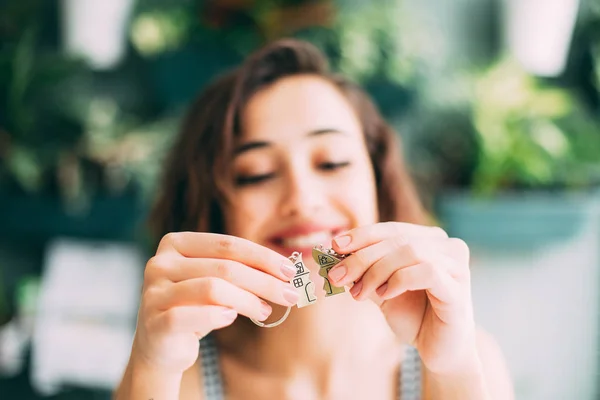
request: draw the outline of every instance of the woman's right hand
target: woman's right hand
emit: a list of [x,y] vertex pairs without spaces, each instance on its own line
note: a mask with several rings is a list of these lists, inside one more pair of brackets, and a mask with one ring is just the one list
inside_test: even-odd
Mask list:
[[181,232],[166,234],[159,244],[156,255],[149,260],[145,270],[143,290],[132,354],[132,358],[149,368],[172,373],[181,373],[193,365],[198,357],[199,340],[210,332],[231,325],[239,314],[262,321],[268,318],[272,309],[263,299],[285,306],[296,305],[298,295],[289,281],[295,274],[295,268],[290,260],[274,251],[245,239],[232,236],[210,233]]

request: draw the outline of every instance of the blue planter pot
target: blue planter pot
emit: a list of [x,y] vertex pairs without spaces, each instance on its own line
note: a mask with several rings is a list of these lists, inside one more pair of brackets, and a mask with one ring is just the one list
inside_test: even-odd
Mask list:
[[523,192],[519,193],[509,193],[490,198],[481,198],[465,193],[456,193],[440,197],[437,202],[436,211],[442,224],[449,233],[466,241],[470,246],[488,249],[533,249],[571,238],[587,226],[587,221],[597,215],[599,201],[598,195],[591,193],[563,194],[558,193]]
[[549,400],[576,399],[589,400],[598,399],[597,373],[599,366],[598,322],[600,285],[600,217],[597,193],[580,193],[576,194],[523,192],[502,195],[491,198],[476,198],[468,194],[452,194],[440,198],[437,205],[438,216],[443,226],[451,235],[465,240],[471,249],[471,290],[477,323],[493,334],[498,341],[506,357],[518,399],[540,399]]

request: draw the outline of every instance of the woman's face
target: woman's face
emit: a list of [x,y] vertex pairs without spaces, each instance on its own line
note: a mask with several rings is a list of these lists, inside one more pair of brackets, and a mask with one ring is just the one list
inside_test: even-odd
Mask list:
[[230,234],[249,239],[288,256],[295,251],[303,252],[306,260],[313,246],[319,244],[330,247],[332,236],[355,227],[376,222],[378,218],[374,174],[359,121],[348,101],[336,87],[322,78],[305,75],[284,78],[254,95],[247,104],[242,117],[243,133],[240,138],[234,159],[235,187],[232,204],[225,209],[226,230]]

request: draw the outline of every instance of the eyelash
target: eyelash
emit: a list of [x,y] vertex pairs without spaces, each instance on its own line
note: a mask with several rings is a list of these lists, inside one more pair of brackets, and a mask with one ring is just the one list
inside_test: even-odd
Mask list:
[[[237,177],[236,182],[237,186],[244,186],[258,184],[270,179],[274,177],[276,174],[275,172],[271,173],[257,175],[241,176]],[[319,168],[327,172],[330,172],[349,166],[351,162],[341,162],[337,163],[331,162],[327,162],[319,165]]]
[[326,162],[319,165],[320,168],[327,171],[331,171],[346,167],[350,165],[350,162],[337,162],[339,163],[331,162]]
[[237,177],[236,182],[237,186],[244,186],[261,183],[262,182],[267,180],[275,176],[275,173],[269,173],[267,174],[244,176]]

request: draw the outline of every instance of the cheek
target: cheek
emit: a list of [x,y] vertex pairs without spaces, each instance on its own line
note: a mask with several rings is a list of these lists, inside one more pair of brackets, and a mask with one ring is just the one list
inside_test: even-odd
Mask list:
[[370,164],[357,169],[348,179],[343,185],[343,191],[341,191],[340,201],[344,202],[344,206],[352,211],[356,218],[358,225],[364,225],[378,222],[377,196],[375,180]]
[[226,233],[232,235],[252,240],[257,237],[269,216],[264,210],[274,209],[270,203],[273,202],[273,196],[267,194],[259,191],[252,191],[240,191],[236,193],[235,198],[231,205],[225,211],[225,219]]

